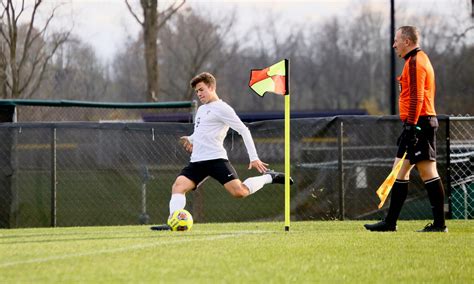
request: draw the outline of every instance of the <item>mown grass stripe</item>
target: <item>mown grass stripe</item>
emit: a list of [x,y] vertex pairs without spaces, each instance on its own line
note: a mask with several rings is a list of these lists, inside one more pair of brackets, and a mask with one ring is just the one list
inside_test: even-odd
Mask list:
[[4,268],[19,265],[27,264],[42,263],[51,261],[68,259],[86,256],[90,256],[104,254],[118,253],[149,248],[177,243],[185,243],[197,241],[210,241],[223,239],[242,236],[242,235],[255,234],[259,234],[268,233],[271,231],[239,231],[241,232],[222,234],[215,236],[196,239],[197,238],[181,239],[183,238],[145,244],[135,245],[133,246],[110,249],[97,250],[86,252],[71,254],[61,255],[25,260],[0,263],[0,268]]

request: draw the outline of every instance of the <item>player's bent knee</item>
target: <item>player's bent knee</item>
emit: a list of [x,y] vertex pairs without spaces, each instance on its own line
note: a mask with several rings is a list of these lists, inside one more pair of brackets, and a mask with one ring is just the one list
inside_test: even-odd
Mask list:
[[224,186],[226,189],[233,197],[238,198],[244,198],[248,196],[250,194],[248,189],[240,182],[237,183],[235,179],[233,182],[225,184]]
[[187,192],[184,187],[180,186],[180,185],[175,183],[174,185],[173,183],[172,189],[172,193],[174,194],[179,193],[183,194]]
[[235,191],[231,193],[234,196],[232,197],[239,198],[244,198],[248,196],[249,194],[250,193],[246,190],[244,190],[240,189],[240,190]]
[[178,193],[184,194],[195,188],[195,186],[194,182],[183,176],[179,176],[175,181],[172,186],[172,192],[173,194]]

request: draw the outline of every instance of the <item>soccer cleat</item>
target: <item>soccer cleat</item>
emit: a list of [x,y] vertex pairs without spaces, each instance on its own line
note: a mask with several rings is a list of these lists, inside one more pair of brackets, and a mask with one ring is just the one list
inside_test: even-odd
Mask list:
[[165,224],[161,225],[153,226],[150,227],[151,230],[162,231],[166,231],[171,230],[171,227],[169,225]]
[[394,224],[390,224],[386,222],[384,221],[386,220],[383,220],[379,222],[374,224],[365,224],[364,226],[367,230],[371,231],[384,232],[397,231],[397,226]]
[[419,232],[448,232],[448,228],[446,226],[438,227],[440,226],[435,226],[431,223],[428,223],[423,229],[416,231]]
[[[285,184],[285,174],[280,172],[276,172],[272,170],[269,170],[265,172],[265,174],[269,174],[272,178],[272,184]],[[293,180],[290,176],[289,180],[291,186],[294,182]]]

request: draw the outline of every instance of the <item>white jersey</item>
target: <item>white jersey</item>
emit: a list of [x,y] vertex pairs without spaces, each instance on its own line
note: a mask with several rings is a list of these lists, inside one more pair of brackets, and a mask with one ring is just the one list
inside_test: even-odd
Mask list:
[[233,108],[221,100],[217,100],[203,105],[198,108],[194,124],[194,133],[188,138],[193,145],[191,157],[191,162],[194,162],[217,159],[228,159],[227,153],[223,145],[224,140],[227,134],[229,127],[238,132],[242,137],[249,156],[250,162],[259,159],[256,150],[250,131],[247,128],[236,114]]

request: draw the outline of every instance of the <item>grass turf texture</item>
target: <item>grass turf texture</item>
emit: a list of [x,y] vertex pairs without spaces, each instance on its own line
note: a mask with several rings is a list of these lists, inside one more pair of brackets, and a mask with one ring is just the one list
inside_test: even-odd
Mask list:
[[191,232],[151,232],[147,226],[95,227],[83,227],[0,230],[0,283],[32,282],[36,283],[79,282],[129,282],[204,283],[223,282],[250,283],[322,282],[393,283],[397,282],[410,283],[428,282],[445,283],[474,283],[474,221],[448,221],[450,233],[418,233],[414,231],[423,227],[427,221],[401,221],[397,233],[376,233],[367,231],[361,226],[366,222],[354,221],[292,222],[290,232],[285,232],[283,223],[241,223],[195,224]]

